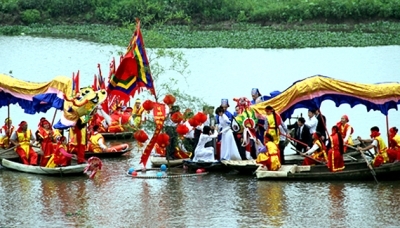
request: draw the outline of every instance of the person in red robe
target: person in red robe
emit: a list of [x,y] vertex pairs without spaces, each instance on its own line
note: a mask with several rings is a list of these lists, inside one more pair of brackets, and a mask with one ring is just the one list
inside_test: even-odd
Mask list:
[[393,127],[389,129],[389,148],[387,149],[387,153],[389,158],[389,162],[391,162],[400,161],[400,136],[398,133],[398,129],[395,127]]
[[121,123],[122,119],[122,109],[121,107],[117,107],[115,111],[110,115],[111,119],[111,123],[109,127],[108,126],[108,131],[112,133],[123,132],[124,130]]
[[69,131],[70,133],[70,137],[69,150],[72,154],[76,154],[77,156],[77,163],[79,164],[86,163],[85,156],[84,158],[86,147],[86,140],[87,142],[85,124],[83,124],[81,119],[79,119],[77,123],[74,127],[71,127]]
[[75,157],[76,160],[76,155],[71,154],[67,152],[67,141],[65,137],[61,136],[62,137],[58,137],[54,152],[46,165],[47,168],[63,167],[67,166],[71,164],[71,159]]
[[10,139],[12,143],[16,146],[16,152],[20,157],[22,161],[23,164],[28,165],[37,165],[37,161],[38,157],[34,150],[32,149],[33,143],[35,140],[35,138],[32,133],[30,129],[28,129],[28,125],[26,121],[22,121],[19,125],[19,127],[16,132],[13,133]]
[[341,118],[341,120],[336,124],[338,128],[338,133],[339,131],[343,139],[344,146],[344,150],[345,154],[347,150],[347,146],[345,145],[354,145],[352,138],[352,135],[354,131],[353,127],[351,127],[349,123],[349,119],[347,115],[343,115]]
[[40,143],[43,154],[41,157],[40,162],[40,166],[45,167],[49,161],[50,157],[54,152],[53,142],[55,142],[54,137],[54,133],[51,127],[51,125],[49,121],[45,119],[42,119],[39,124],[38,132],[37,137],[37,141]]
[[344,153],[343,138],[341,134],[337,125],[336,125],[332,127],[332,132],[330,136],[330,148],[328,154],[328,167],[331,172],[336,172],[341,171],[345,168],[343,155]]

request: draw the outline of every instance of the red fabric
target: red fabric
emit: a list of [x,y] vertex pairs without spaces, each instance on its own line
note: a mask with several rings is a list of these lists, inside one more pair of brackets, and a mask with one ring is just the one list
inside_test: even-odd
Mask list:
[[54,163],[59,166],[67,166],[71,164],[71,159],[72,155],[71,155],[67,152],[65,150],[61,145],[58,145],[58,147],[56,151],[55,150],[54,159]]
[[277,127],[281,125],[282,124],[282,120],[279,114],[275,113],[276,121],[276,125]]
[[374,137],[380,136],[380,133],[377,131],[371,131],[371,135],[369,136],[372,138],[376,138]]
[[340,148],[338,134],[334,133],[333,132],[331,136],[332,142],[332,148],[329,150],[328,155],[328,167],[331,172],[335,172],[344,167],[344,161],[343,156],[340,152]]
[[399,160],[400,156],[400,150],[398,149],[394,149],[391,148],[387,149],[387,154],[389,159],[389,163],[393,162],[397,160]]
[[373,165],[374,167],[378,167],[382,165],[383,163],[384,165],[384,160],[382,156],[381,155],[377,155],[374,161]]
[[29,149],[29,160],[26,156],[26,154],[24,150],[20,147],[19,146],[16,150],[16,152],[20,157],[23,163],[23,164],[28,165],[37,165],[38,156],[37,155],[31,147]]
[[77,156],[77,162],[78,164],[85,163],[86,161],[84,157],[86,146],[86,145],[81,144],[82,140],[82,137],[81,130],[77,127],[76,126],[72,129],[76,135],[76,139],[77,145],[72,145],[71,148],[71,153],[75,153]]
[[44,154],[41,157],[40,162],[40,166],[45,167],[47,164],[50,157],[54,152],[54,148],[53,143],[51,137],[53,133],[52,132],[48,133],[46,131],[44,128],[40,127],[39,130],[40,135],[43,137],[44,137],[41,143],[41,148]]
[[311,165],[320,164],[318,163],[312,159],[308,157],[305,157],[303,161],[302,165]]
[[347,115],[343,115],[342,118],[344,118],[348,123],[349,121],[349,119]]

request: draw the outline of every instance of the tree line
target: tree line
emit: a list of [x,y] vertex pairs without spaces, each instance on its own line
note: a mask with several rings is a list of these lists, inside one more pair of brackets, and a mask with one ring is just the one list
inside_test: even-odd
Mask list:
[[121,24],[134,22],[136,18],[140,18],[143,23],[150,25],[159,23],[179,25],[202,24],[211,24],[229,21],[234,22],[257,23],[265,24],[315,21],[319,22],[338,23],[347,21],[396,20],[400,19],[400,1],[395,0],[267,0],[0,0],[0,20],[2,24],[26,24],[39,23],[43,24],[50,23],[66,23],[70,24],[79,23]]

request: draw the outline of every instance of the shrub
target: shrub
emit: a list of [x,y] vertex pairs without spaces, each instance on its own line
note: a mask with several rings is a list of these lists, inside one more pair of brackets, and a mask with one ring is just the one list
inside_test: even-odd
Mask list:
[[41,15],[39,11],[35,9],[28,9],[30,10],[26,10],[21,13],[21,19],[24,23],[29,24],[40,22],[41,18]]

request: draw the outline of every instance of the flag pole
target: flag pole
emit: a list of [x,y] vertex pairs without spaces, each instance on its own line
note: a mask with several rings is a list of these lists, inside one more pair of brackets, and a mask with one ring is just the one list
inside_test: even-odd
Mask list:
[[386,116],[386,127],[387,131],[388,145],[390,143],[389,128],[388,113]]

